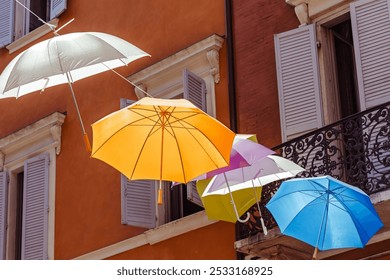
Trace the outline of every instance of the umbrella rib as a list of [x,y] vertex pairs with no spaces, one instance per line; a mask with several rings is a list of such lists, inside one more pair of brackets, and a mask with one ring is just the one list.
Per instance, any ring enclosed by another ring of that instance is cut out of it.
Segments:
[[[365,230],[365,229],[358,220],[353,213],[338,196],[332,196],[344,207],[344,211],[345,211],[350,215],[355,226],[357,228],[358,225],[359,227],[359,228],[363,230],[367,238],[368,236],[368,235]],[[365,204],[358,200],[355,199],[351,199],[361,204],[367,209],[371,212],[372,212],[371,209],[368,209]],[[358,234],[359,237],[362,244],[364,245],[360,234]],[[346,196],[349,198],[351,197]]]
[[[155,122],[155,123],[150,130],[147,136],[145,141],[143,143],[139,153],[138,154],[137,158],[135,162],[134,167],[131,174],[131,178],[132,178],[134,173],[137,166],[142,153],[147,142],[147,139],[154,133],[152,133],[154,129],[156,126],[157,122]],[[162,159],[161,160],[162,162]],[[161,182],[161,179],[160,180]]]
[[[309,206],[311,205],[315,205],[314,201],[317,205],[317,202],[315,201],[322,199],[323,200],[322,198],[321,198],[323,194],[322,195],[313,200],[309,203],[307,204],[299,211],[298,212],[290,222],[289,222],[284,231],[286,231],[289,226],[290,226],[303,210],[304,209]],[[317,241],[318,243],[318,240]]]
[[[166,121],[167,121],[167,125],[170,127],[171,131],[169,131],[167,130],[168,133],[172,135],[172,136],[175,140],[179,155],[180,159],[180,163],[182,168],[182,173],[185,180],[187,183],[187,178],[185,170],[183,163],[183,160],[181,150],[179,146],[179,142],[178,141],[174,130],[172,126],[170,121],[169,121],[172,116],[172,114],[170,114]],[[174,107],[171,112],[172,113],[175,111],[176,107]]]
[[[323,228],[324,226],[324,235],[322,236],[326,236],[325,235],[327,228],[327,224],[325,221],[327,221],[329,212],[329,193],[327,193],[326,203],[324,211],[321,222],[320,227],[317,238],[316,245],[315,247],[318,248],[320,240],[321,234]],[[323,238],[322,241],[321,248],[323,248],[324,243],[325,239],[326,238]],[[324,223],[324,221],[325,222],[325,226]]]
[[[216,167],[219,167],[213,159],[205,149],[199,142],[195,136],[191,133],[191,129],[190,129],[182,124],[183,123],[184,123],[190,126],[195,129],[197,128],[194,126],[186,121],[185,122],[185,118],[181,119],[178,119],[174,122],[177,122],[183,126],[177,128],[182,128],[186,130],[193,138],[199,145],[208,156],[211,161],[213,162]],[[202,132],[204,131],[198,130],[209,142],[212,146],[213,145],[216,150],[221,154],[221,153],[214,143],[214,142],[209,139],[209,137]],[[193,116],[194,115],[186,117],[186,118],[193,117]],[[200,114],[202,113],[198,113],[195,115]]]
[[[142,145],[142,146],[135,162],[134,167],[132,172],[131,177],[132,178],[138,163],[143,150],[146,144],[148,138],[158,130],[162,127],[158,127],[157,126],[158,123],[163,124],[163,120],[161,117],[161,113],[160,115],[156,109],[156,106],[153,106],[155,112],[157,117],[158,117],[158,122],[155,121],[153,126],[152,124],[152,128],[149,132],[146,138],[146,139]],[[161,160],[160,177],[160,181],[161,183],[162,171],[162,165],[163,157],[162,159],[163,154],[161,152],[161,157],[160,162]],[[150,119],[150,117],[143,117]],[[157,130],[155,130],[153,129],[157,127],[157,129]],[[160,149],[163,150],[163,149],[164,148]],[[153,110],[148,110],[151,111]],[[162,130],[164,130],[163,128]],[[163,143],[162,144],[163,146]]]
[[[154,119],[153,121],[150,116],[146,116],[141,114],[140,113],[130,109],[129,107],[129,110],[143,117],[144,118],[139,119],[125,125],[107,138],[95,151],[92,155],[96,154],[100,149],[105,144],[118,133],[124,129],[129,126],[134,126],[135,123],[148,119],[154,123],[149,125],[150,126],[153,128],[151,129],[152,131],[154,127],[156,127]],[[147,126],[148,125],[143,125],[143,126]]]

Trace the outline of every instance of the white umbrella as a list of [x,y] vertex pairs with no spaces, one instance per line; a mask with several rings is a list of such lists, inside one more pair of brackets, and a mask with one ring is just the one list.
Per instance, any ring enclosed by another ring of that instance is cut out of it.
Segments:
[[55,37],[36,44],[21,53],[8,64],[0,76],[0,98],[4,98],[13,97],[17,98],[29,93],[39,90],[43,91],[45,88],[65,83],[69,84],[77,111],[87,148],[90,149],[89,142],[77,104],[72,85],[73,82],[117,67],[124,66],[137,59],[149,55],[125,40],[109,34],[96,32],[78,32],[55,36]]
[[[213,177],[201,196],[204,197],[214,195],[228,195],[232,196],[233,192],[249,188],[251,188],[255,191],[255,187],[260,187],[275,181],[293,177],[305,170],[305,169],[291,161],[282,157],[273,155],[269,155],[253,162],[251,165],[238,168],[219,174]],[[257,206],[260,214],[260,218],[264,234],[267,235],[267,230],[261,215],[259,201],[256,199]],[[233,206],[237,214],[236,207],[233,202]],[[239,219],[237,220],[241,222],[246,222]],[[256,198],[256,191],[254,194]]]

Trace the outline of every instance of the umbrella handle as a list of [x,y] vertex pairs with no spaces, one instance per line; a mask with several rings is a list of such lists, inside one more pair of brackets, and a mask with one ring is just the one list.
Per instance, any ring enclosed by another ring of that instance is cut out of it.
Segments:
[[237,220],[242,223],[246,223],[249,219],[250,217],[250,213],[248,212],[246,213],[247,215],[245,219],[241,219],[240,216],[239,218],[237,213],[236,211],[237,216]]
[[162,181],[161,179],[159,183],[158,194],[158,200],[157,198],[158,205],[162,205],[163,203],[163,196],[162,185]]
[[264,219],[261,217],[260,219],[264,235],[267,235],[268,233],[267,229],[264,222]]
[[86,147],[87,152],[91,152],[92,151],[89,139],[87,134],[85,132],[83,136],[84,136],[85,149]]
[[250,218],[250,214],[251,213],[247,212],[247,217],[245,219],[241,219],[239,216],[237,208],[235,204],[233,196],[229,185],[228,182],[225,171],[224,174],[223,172],[224,176],[227,187],[229,191],[231,202],[233,206],[236,217],[238,221],[242,223],[246,223],[249,219]]
[[163,202],[162,197],[162,189],[159,189],[158,192],[158,205],[162,205]]

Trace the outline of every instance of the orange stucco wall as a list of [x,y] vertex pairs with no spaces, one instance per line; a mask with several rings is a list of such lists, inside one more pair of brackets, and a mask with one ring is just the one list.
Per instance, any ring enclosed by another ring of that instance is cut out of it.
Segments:
[[[17,100],[12,98],[0,100],[0,138],[8,135],[56,111],[68,113],[62,128],[62,150],[57,159],[55,211],[55,259],[70,259],[118,242],[141,233],[145,230],[122,225],[120,221],[120,177],[118,172],[104,163],[90,157],[84,147],[80,126],[68,86],[60,85],[48,89],[42,94],[38,92],[27,95]],[[168,0],[164,1],[156,0],[141,1],[135,0],[96,1],[68,0],[68,9],[60,17],[59,27],[74,18],[76,19],[59,32],[62,34],[73,32],[92,31],[105,32],[122,38],[132,43],[149,53],[151,57],[139,59],[126,67],[118,68],[118,72],[125,76],[132,74],[154,63],[215,33],[225,35],[224,0]],[[225,224],[221,227],[211,226],[162,243],[151,247],[145,246],[121,256],[127,258],[209,258],[233,258],[234,224]],[[119,101],[121,97],[135,99],[134,88],[111,72],[107,72],[75,82],[74,88],[89,138],[93,139],[90,124],[119,108]],[[226,59],[226,44],[220,52],[221,80],[216,86],[217,110],[217,118],[229,126]],[[11,54],[4,48],[0,50],[0,72],[19,53],[28,47]],[[208,253],[215,243],[214,237],[220,238],[221,246],[228,248],[208,256]],[[183,252],[184,247],[177,244],[189,242],[193,253]],[[50,34],[41,39],[51,38]],[[211,238],[201,238],[203,234]]]

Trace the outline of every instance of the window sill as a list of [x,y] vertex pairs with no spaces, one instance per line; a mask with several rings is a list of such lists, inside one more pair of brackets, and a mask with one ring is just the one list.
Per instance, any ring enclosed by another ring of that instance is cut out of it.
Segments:
[[[31,32],[13,42],[6,47],[9,51],[10,54],[20,49],[28,44],[45,35],[51,32],[52,30],[45,24],[44,24]],[[59,19],[57,18],[56,18],[47,23],[57,27],[58,25]]]
[[145,245],[152,245],[166,240],[183,234],[195,230],[219,222],[217,221],[209,220],[204,210],[196,213],[163,225],[153,229],[145,231],[145,232],[139,235],[117,243],[84,255],[80,256],[74,259],[81,260],[101,260]]

